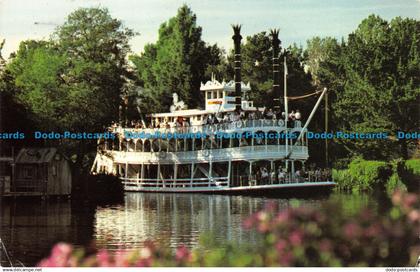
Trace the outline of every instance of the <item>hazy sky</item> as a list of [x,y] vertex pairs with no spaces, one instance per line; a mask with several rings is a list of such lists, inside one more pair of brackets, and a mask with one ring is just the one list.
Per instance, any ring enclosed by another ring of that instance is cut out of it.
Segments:
[[140,52],[146,43],[156,41],[158,28],[160,24],[176,14],[177,8],[184,3],[188,4],[197,15],[199,25],[203,27],[203,40],[212,43],[217,43],[225,48],[230,48],[232,32],[230,25],[235,22],[243,25],[242,30],[243,36],[249,35],[272,28],[281,28],[280,35],[283,45],[294,43],[304,45],[308,39],[315,35],[326,36],[342,37],[354,30],[363,18],[372,13],[377,14],[386,19],[390,19],[396,16],[408,17],[420,19],[420,0],[269,0],[0,0],[0,37],[6,39],[3,56],[7,56],[12,52],[16,50],[20,41],[30,38],[40,39],[49,37],[57,25],[62,24],[69,13],[79,7],[107,7],[113,16],[122,20],[126,25],[141,34],[131,41],[133,52]]

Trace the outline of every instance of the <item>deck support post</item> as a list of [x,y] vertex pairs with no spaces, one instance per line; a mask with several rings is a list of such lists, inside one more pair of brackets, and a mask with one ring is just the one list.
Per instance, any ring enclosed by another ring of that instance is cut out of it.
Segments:
[[159,185],[161,174],[161,167],[160,163],[158,163],[157,168],[157,185]]
[[212,180],[213,180],[212,165],[212,161],[209,161],[209,179],[208,186],[211,187]]
[[174,174],[173,183],[173,187],[176,187],[176,183],[177,175],[178,166],[175,162],[174,167]]
[[294,162],[296,161],[292,160],[291,167],[291,174],[293,182],[295,181],[295,166]]
[[137,183],[137,187],[139,187],[140,176],[141,166],[139,166],[137,174],[137,181],[136,179]]
[[195,164],[193,162],[191,165],[191,174],[190,183],[190,187],[193,187],[194,171]]
[[145,166],[144,168],[144,163],[142,163],[141,166],[141,174],[140,172],[141,178],[140,179],[141,183],[143,183],[144,177],[144,172]]
[[253,162],[251,161],[249,161],[249,181],[248,179],[249,184],[250,184],[252,177],[252,166]]
[[274,181],[273,181],[271,173],[274,171],[275,173],[274,160],[270,160],[270,171],[269,175],[271,182],[272,185]]
[[228,162],[228,175],[227,173],[228,179],[228,186],[231,187],[231,170],[232,166],[231,168],[232,161],[230,159]]

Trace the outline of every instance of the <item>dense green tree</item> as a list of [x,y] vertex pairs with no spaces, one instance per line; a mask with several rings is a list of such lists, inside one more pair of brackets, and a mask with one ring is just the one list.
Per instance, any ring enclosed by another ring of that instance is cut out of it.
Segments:
[[203,100],[199,89],[201,83],[205,78],[205,73],[208,65],[214,66],[219,64],[219,59],[220,52],[216,46],[208,46],[201,39],[202,28],[196,24],[196,16],[187,5],[183,5],[178,11],[177,15],[161,25],[159,31],[159,36],[158,41],[154,44],[148,44],[145,48],[144,52],[138,56],[132,56],[131,59],[136,68],[139,79],[139,82],[143,84],[144,89],[142,93],[142,106],[147,112],[162,111],[167,111],[172,102],[172,93],[176,92],[191,108],[201,104]]
[[[131,30],[124,28],[121,22],[111,17],[106,9],[100,8],[81,8],[70,14],[64,24],[58,28],[50,41],[30,41],[22,42],[16,55],[10,62],[7,68],[10,72],[17,88],[15,96],[20,103],[24,105],[39,129],[58,131],[91,132],[100,132],[114,120],[118,118],[118,109],[128,76],[126,58],[129,48],[128,41],[134,34]],[[72,141],[66,143],[70,156],[74,155],[77,171],[81,168],[86,153],[94,150],[95,141],[89,140]]]
[[65,67],[65,56],[62,56],[49,42],[26,41],[21,43],[15,58],[13,59],[8,68],[14,77],[15,85],[18,88],[15,96],[19,102],[25,106],[31,114],[30,117],[36,122],[39,129],[50,130],[59,130],[61,128],[61,119],[67,110],[67,96],[64,88],[62,88],[62,82],[59,75],[63,74]]
[[71,127],[75,129],[100,129],[107,125],[118,117],[118,108],[121,101],[120,97],[129,76],[126,58],[130,50],[129,41],[135,34],[131,29],[124,27],[121,21],[111,17],[107,9],[101,8],[81,8],[69,15],[66,22],[58,28],[54,35],[54,40],[58,45],[59,50],[67,57],[67,73],[62,77],[68,86],[68,92],[71,99],[69,106],[74,107],[73,116],[69,116]]
[[[344,43],[339,43],[335,38],[329,37],[322,38],[320,37],[314,37],[308,41],[304,54],[305,56],[305,66],[311,75],[314,84],[317,89],[329,88],[326,95],[317,112],[314,120],[318,131],[336,131],[338,119],[333,110],[332,105],[336,100],[336,95],[343,90],[344,83],[345,79],[344,75],[342,59],[342,52],[344,47]],[[319,140],[316,144],[323,147],[323,151],[328,148],[329,152],[328,158],[325,157],[326,153],[322,152],[318,152],[314,155],[318,157],[318,161],[323,162],[327,160],[330,162],[347,155],[348,153],[339,141],[328,140]],[[328,100],[328,106],[327,121],[325,121],[326,105]],[[325,145],[328,141],[328,146]]]

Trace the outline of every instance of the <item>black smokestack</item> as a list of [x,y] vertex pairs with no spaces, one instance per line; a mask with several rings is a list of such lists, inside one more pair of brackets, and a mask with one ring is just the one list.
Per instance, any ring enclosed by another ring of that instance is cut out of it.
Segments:
[[241,42],[242,36],[240,35],[241,25],[233,25],[234,35],[233,34],[232,38],[234,41],[234,52],[235,54],[234,59],[235,63],[234,65],[235,73],[234,77],[235,83],[235,100],[236,108],[235,106],[236,111],[242,110],[241,109],[241,77]]
[[282,95],[280,91],[280,72],[279,55],[280,49],[279,47],[281,42],[280,41],[278,37],[279,33],[279,29],[273,29],[272,31],[271,29],[272,43],[273,55],[272,59],[273,71],[273,93],[279,100],[281,96]]

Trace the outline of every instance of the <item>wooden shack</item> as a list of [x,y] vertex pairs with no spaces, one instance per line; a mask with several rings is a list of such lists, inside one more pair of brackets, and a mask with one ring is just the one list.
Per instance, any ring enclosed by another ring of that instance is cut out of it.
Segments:
[[71,191],[71,185],[72,181],[70,165],[66,157],[55,148],[49,147],[51,148],[24,148],[20,150],[15,160],[15,175],[12,182],[11,191],[14,192],[31,192],[32,195],[42,195],[49,196],[70,195]]

